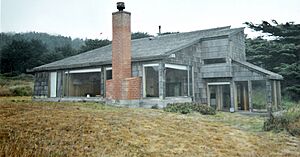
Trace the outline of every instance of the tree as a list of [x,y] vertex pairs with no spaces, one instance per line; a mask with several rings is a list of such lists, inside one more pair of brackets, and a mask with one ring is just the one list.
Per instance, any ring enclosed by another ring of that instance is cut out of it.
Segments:
[[180,32],[165,32],[158,35],[164,36],[163,35],[178,34]]
[[284,76],[284,80],[282,83],[284,94],[294,100],[299,101],[300,99],[300,25],[292,22],[288,22],[284,24],[280,24],[273,20],[271,25],[268,21],[264,21],[260,24],[254,24],[250,22],[245,23],[248,27],[256,31],[260,31],[271,38],[273,40],[267,40],[260,37],[253,39],[246,39],[246,53],[248,57],[249,62],[260,65],[267,69],[278,73]]
[[149,37],[153,37],[153,35],[151,35],[146,32],[136,32],[131,34],[131,39],[137,39]]
[[10,44],[6,45],[5,45],[1,51],[2,56],[1,57],[1,68],[2,66],[1,72],[4,73],[17,74],[26,72],[26,69],[29,69],[39,65],[44,64],[44,60],[40,57],[48,51],[46,47],[41,41],[37,40],[26,41],[24,40],[13,40]]
[[77,51],[75,49],[74,50],[70,44],[66,44],[66,45],[60,47],[56,47],[55,49],[55,53],[61,54],[62,56],[62,58],[64,58],[72,56],[77,54]]
[[108,45],[112,42],[106,39],[104,40],[94,39],[96,40],[90,39],[86,39],[85,41],[85,45],[81,46],[80,50],[78,51],[83,52],[84,52],[95,49]]

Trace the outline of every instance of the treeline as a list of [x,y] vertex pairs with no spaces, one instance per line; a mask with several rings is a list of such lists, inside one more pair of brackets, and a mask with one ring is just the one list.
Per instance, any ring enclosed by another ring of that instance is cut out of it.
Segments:
[[245,23],[248,27],[256,31],[264,33],[264,36],[261,36],[254,39],[246,39],[246,50],[247,60],[252,63],[274,72],[281,74],[285,78],[282,82],[282,94],[286,97],[293,100],[298,101],[300,100],[300,24],[296,24],[292,22],[282,23],[280,24],[274,20],[270,23],[264,20],[261,24],[254,24],[250,22]]
[[69,37],[50,35],[46,33],[28,32],[30,33],[0,33],[0,68],[2,74],[13,75],[17,75],[26,72],[26,69],[30,69],[34,67],[52,62],[58,60],[71,56],[84,52],[107,45],[112,42],[108,40],[99,40],[85,39],[85,40],[77,38],[76,39],[72,39]]
[[[70,37],[58,36],[54,35],[50,35],[46,33],[29,32],[27,33],[0,33],[0,70],[2,74],[11,75],[17,75],[26,72],[26,70],[41,65],[45,64],[68,57],[82,53],[87,51],[105,46],[111,43],[111,40],[87,39],[84,40],[79,38],[73,39]],[[141,32],[132,33],[132,39],[137,39],[152,36],[147,33]]]

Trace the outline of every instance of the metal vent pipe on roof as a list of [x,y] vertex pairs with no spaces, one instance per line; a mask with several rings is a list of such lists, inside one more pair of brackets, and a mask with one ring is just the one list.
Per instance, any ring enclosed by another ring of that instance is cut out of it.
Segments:
[[159,25],[159,34],[157,35],[161,35],[161,25]]

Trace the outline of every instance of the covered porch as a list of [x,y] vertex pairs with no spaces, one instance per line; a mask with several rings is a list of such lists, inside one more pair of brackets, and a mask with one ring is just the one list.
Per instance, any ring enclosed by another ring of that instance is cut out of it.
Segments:
[[262,112],[266,112],[270,107],[272,110],[276,110],[280,109],[281,101],[281,91],[280,80],[283,80],[282,76],[272,72],[266,70],[247,62],[233,61],[232,64],[232,78],[217,79],[213,79],[207,80],[207,89],[208,105],[213,107],[218,110],[227,111],[239,111]]

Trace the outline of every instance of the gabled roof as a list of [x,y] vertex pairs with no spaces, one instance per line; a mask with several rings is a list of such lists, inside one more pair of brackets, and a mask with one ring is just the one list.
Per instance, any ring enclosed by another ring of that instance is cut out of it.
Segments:
[[281,80],[283,79],[283,76],[273,72],[267,70],[255,65],[248,62],[242,61],[233,60],[233,62],[239,63],[238,64],[243,66],[251,71],[255,71],[261,73],[265,75],[270,79]]
[[[191,45],[203,39],[223,36],[227,36],[244,30],[244,28],[240,28],[230,29],[230,25],[225,27],[222,27],[197,31],[182,33],[173,34],[162,36],[132,40],[132,61],[144,61],[148,60],[161,59],[169,55],[169,54]],[[57,61],[34,68],[30,71],[39,71],[52,70],[65,69],[76,68],[101,65],[111,64],[112,52],[112,45],[108,45],[103,47],[73,56]]]

